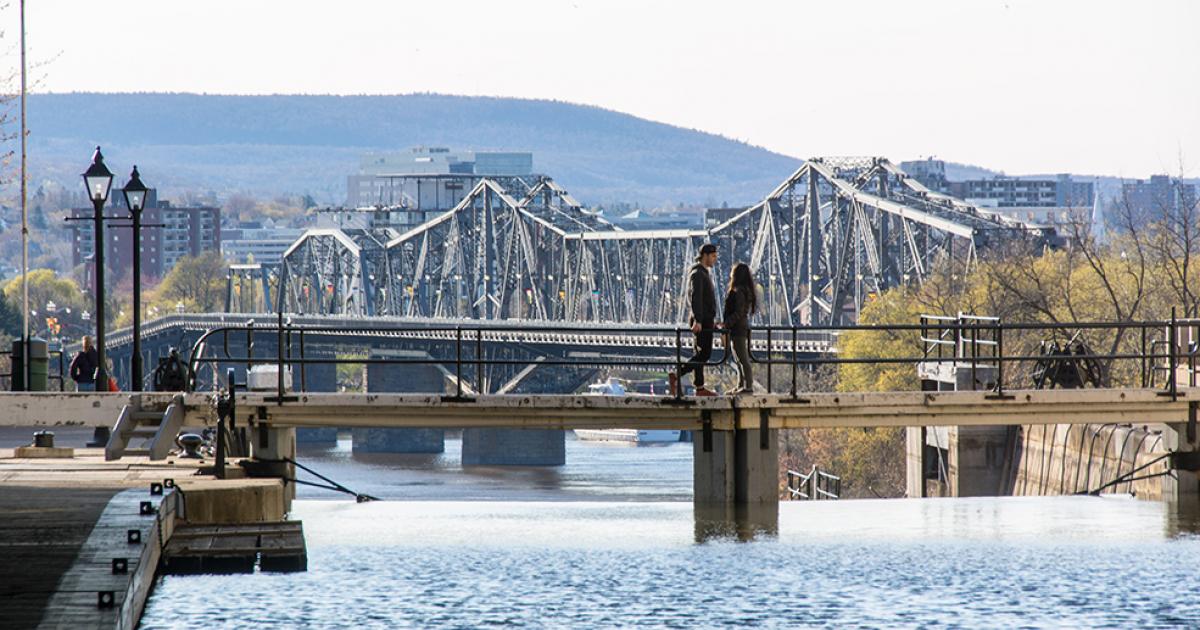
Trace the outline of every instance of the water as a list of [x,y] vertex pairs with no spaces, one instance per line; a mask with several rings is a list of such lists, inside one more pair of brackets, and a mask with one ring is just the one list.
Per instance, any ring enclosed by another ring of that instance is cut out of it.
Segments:
[[782,503],[777,512],[729,515],[695,511],[689,500],[691,444],[652,448],[620,448],[568,441],[568,465],[557,471],[460,470],[456,465],[458,441],[447,441],[447,456],[355,459],[345,443],[302,460],[352,488],[397,500],[358,504],[305,488],[294,515],[304,521],[309,551],[307,573],[163,578],[147,606],[142,628],[226,627],[311,628],[364,627],[519,627],[918,626],[1200,626],[1200,600],[1194,589],[1200,546],[1194,522],[1171,519],[1163,505],[1118,497],[1009,498]]

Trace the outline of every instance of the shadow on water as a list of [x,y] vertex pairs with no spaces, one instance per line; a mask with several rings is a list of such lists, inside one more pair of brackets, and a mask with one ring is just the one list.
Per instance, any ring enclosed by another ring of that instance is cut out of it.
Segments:
[[374,453],[352,452],[351,459],[355,462],[377,467],[384,467],[403,470],[425,470],[445,467],[442,462],[442,454],[380,453]]
[[750,542],[763,539],[773,539],[778,536],[779,524],[779,504],[769,503],[743,505],[706,504],[694,503],[695,538],[696,544],[730,540],[741,542]]
[[484,481],[505,482],[516,482],[540,490],[559,490],[564,486],[562,473],[558,467],[512,466],[493,466],[471,465],[462,467],[462,474]]

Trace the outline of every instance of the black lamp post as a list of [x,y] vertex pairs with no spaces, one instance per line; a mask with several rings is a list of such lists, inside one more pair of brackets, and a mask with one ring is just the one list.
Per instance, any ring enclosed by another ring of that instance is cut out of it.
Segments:
[[105,297],[104,278],[104,259],[103,208],[110,191],[113,174],[107,169],[99,146],[97,146],[92,163],[83,175],[88,194],[94,206],[94,252],[95,278],[94,282],[95,296],[97,369],[95,387],[96,391],[107,391],[109,379],[106,366],[104,337],[105,333],[105,320],[104,301]]
[[140,246],[141,224],[141,217],[148,189],[140,179],[136,164],[132,171],[129,182],[124,186],[123,193],[132,218],[133,254],[132,260],[133,270],[133,346],[131,362],[131,391],[142,391],[143,373],[141,346],[141,250]]

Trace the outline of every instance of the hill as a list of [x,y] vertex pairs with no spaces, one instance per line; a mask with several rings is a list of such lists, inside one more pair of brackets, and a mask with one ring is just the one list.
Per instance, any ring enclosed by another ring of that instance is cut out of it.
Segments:
[[757,201],[800,165],[800,160],[712,134],[685,129],[595,107],[550,101],[437,95],[369,96],[241,96],[152,93],[74,93],[31,95],[28,103],[32,173],[35,179],[51,179],[74,187],[95,145],[102,145],[112,169],[123,178],[132,163],[138,164],[145,179],[170,194],[188,191],[312,194],[320,203],[342,203],[347,175],[357,172],[360,153],[428,145],[485,150],[524,150],[533,152],[535,170],[551,175],[585,203],[597,204],[621,201],[650,205],[670,203],[743,204]]

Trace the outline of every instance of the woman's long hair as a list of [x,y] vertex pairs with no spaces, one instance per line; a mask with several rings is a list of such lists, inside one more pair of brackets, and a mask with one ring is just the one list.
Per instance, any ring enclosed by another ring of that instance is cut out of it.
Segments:
[[748,314],[753,314],[757,312],[757,294],[751,270],[747,264],[738,262],[732,268],[728,290],[731,291],[737,290],[742,291],[746,297],[748,306]]

